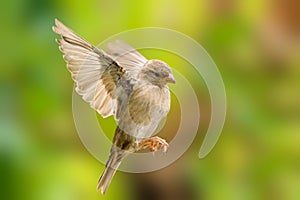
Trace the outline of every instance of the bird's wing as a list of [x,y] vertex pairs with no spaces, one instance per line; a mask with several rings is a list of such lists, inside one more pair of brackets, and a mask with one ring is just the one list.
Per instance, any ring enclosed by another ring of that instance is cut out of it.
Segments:
[[117,40],[117,41],[108,44],[108,49],[107,53],[111,55],[115,61],[116,60],[122,67],[124,67],[128,73],[132,77],[136,77],[138,73],[148,60],[135,49],[129,45],[122,41]]
[[55,22],[56,26],[53,27],[53,31],[61,36],[61,39],[57,39],[60,49],[64,54],[63,58],[67,63],[67,67],[71,73],[72,77],[76,84],[76,92],[82,96],[84,100],[90,103],[91,107],[104,117],[107,117],[115,113],[114,98],[114,93],[116,90],[118,81],[127,72],[121,66],[102,50],[95,47],[79,36],[61,22],[56,19]]

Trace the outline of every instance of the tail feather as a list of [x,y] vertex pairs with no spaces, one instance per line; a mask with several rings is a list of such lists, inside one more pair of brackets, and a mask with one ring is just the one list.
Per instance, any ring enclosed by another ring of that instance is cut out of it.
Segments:
[[97,190],[101,190],[102,195],[104,195],[114,175],[122,160],[126,154],[122,151],[119,152],[114,150],[115,148],[115,146],[113,144],[112,150],[110,154],[109,158],[106,164],[106,167],[100,178],[98,183]]
[[[106,164],[106,167],[98,182],[97,190],[101,190],[102,195],[104,195],[113,177],[121,162],[129,153],[129,151],[128,151],[133,140],[131,136],[122,131],[118,126],[117,128],[114,135],[113,144],[110,153],[109,158]],[[122,147],[117,147],[120,146]]]
[[104,195],[114,175],[116,171],[116,169],[112,168],[108,166],[109,167],[106,167],[103,173],[100,178],[98,183],[97,190],[101,190],[102,195]]

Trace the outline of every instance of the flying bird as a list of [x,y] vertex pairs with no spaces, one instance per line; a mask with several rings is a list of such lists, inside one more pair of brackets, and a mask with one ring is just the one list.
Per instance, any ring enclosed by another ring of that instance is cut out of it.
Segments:
[[99,180],[97,188],[104,195],[116,171],[122,160],[128,155],[137,151],[148,148],[152,151],[156,151],[160,149],[167,150],[168,144],[165,140],[157,136],[151,137],[162,118],[166,116],[170,109],[170,93],[167,84],[176,82],[172,74],[172,70],[165,62],[158,60],[148,60],[131,46],[121,41],[110,43],[106,52],[92,45],[58,20],[55,19],[55,26],[52,27],[54,32],[62,37],[56,40],[62,53],[75,84],[75,90],[94,109],[104,118],[113,116],[118,125],[115,131],[109,156],[105,169]]

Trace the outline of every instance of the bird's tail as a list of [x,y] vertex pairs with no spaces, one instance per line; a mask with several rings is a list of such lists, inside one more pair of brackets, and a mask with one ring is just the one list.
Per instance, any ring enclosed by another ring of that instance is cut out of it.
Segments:
[[104,194],[105,194],[106,191],[116,171],[117,170],[110,167],[106,167],[103,173],[100,178],[99,182],[98,183],[97,190],[101,190],[101,193]]
[[97,190],[101,190],[101,194],[105,194],[106,191],[116,171],[125,155],[123,154],[125,153],[119,152],[111,151],[109,158],[106,164],[106,167],[100,178],[98,183]]

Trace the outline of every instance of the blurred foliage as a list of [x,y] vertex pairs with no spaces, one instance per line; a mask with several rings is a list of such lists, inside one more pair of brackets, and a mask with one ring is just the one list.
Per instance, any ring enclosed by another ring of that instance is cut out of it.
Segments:
[[[188,172],[186,175],[195,189],[203,199],[300,199],[300,122],[300,6],[298,0],[239,1],[235,0],[189,1],[140,1],[136,0],[128,1],[65,0],[59,1],[15,0],[1,2],[1,29],[0,109],[0,199],[42,199],[46,200],[73,199],[105,199],[95,189],[98,178],[104,166],[91,156],[81,143],[76,131],[72,116],[71,99],[73,84],[62,57],[54,40],[57,36],[52,32],[51,27],[57,17],[93,44],[97,44],[111,35],[126,30],[140,27],[155,26],[173,29],[188,35],[203,45],[216,63],[223,77],[227,94],[227,118],[224,129],[219,141],[212,152],[203,160],[198,160],[197,155],[209,118],[209,96],[203,81],[191,80],[197,88],[205,91],[198,95],[203,118],[200,123],[199,136],[193,145],[185,155],[183,164]],[[132,199],[134,188],[129,180],[129,174],[117,173],[106,195],[106,199]],[[168,60],[161,58],[174,65],[177,61],[170,56]],[[188,67],[184,73],[194,73]]]

